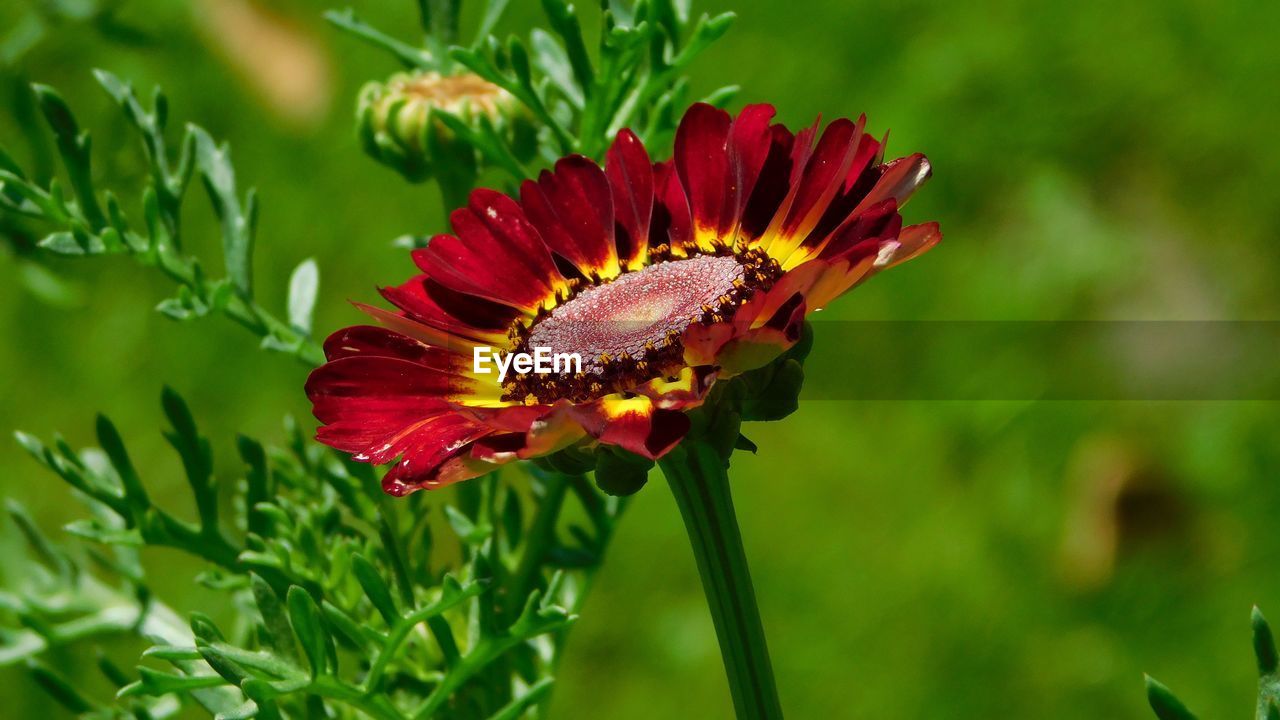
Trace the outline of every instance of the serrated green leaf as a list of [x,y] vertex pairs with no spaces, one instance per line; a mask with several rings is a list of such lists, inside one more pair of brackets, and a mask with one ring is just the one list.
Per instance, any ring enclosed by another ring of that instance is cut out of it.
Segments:
[[[247,672],[260,678],[264,677],[273,680],[285,680],[298,681],[305,678],[305,673],[298,667],[269,652],[245,650],[223,642],[201,644],[200,654],[206,661],[215,660],[209,664],[216,668],[219,664],[225,666],[233,666],[243,672]],[[244,679],[236,679],[237,685]]]
[[69,533],[75,536],[103,544],[132,547],[141,547],[145,544],[142,535],[138,530],[108,527],[92,520],[83,519],[67,523],[63,528]]
[[192,612],[190,616],[190,625],[192,633],[197,640],[207,642],[223,641],[225,637],[212,619],[203,613],[199,612]]
[[207,439],[199,435],[194,418],[182,397],[168,385],[162,390],[162,403],[165,414],[173,428],[172,432],[166,432],[165,437],[180,455],[188,483],[193,493],[202,530],[211,535],[217,531],[218,505],[217,490],[213,481],[212,452]]
[[222,246],[224,263],[228,276],[239,292],[246,298],[252,297],[252,264],[254,217],[254,203],[252,190],[247,196],[243,206],[238,195],[234,169],[229,156],[229,148],[225,145],[218,145],[201,127],[190,126],[195,142],[195,162],[222,227]]
[[561,37],[575,77],[584,94],[589,96],[594,85],[594,72],[583,37],[581,25],[578,18],[566,0],[542,0],[543,7],[553,30]]
[[207,313],[201,309],[198,309],[192,306],[189,301],[185,301],[179,298],[170,298],[160,302],[155,306],[156,311],[174,320],[181,321],[191,320],[202,316]]
[[57,135],[75,138],[80,132],[79,126],[66,102],[53,87],[37,83],[32,85],[38,104],[51,130]]
[[578,84],[568,57],[563,48],[556,39],[538,27],[531,31],[530,42],[535,61],[546,76],[574,107],[581,109],[585,100],[582,89]]
[[389,626],[394,626],[400,619],[400,613],[396,606],[389,587],[377,569],[362,554],[355,554],[352,558],[352,571],[371,603]]
[[244,435],[237,435],[237,446],[240,456],[246,467],[245,511],[246,517],[246,528],[250,533],[261,534],[266,533],[266,518],[258,509],[259,504],[267,501],[271,494],[269,484],[271,476],[267,464],[266,452],[260,443]]
[[296,660],[298,656],[293,634],[286,609],[276,592],[266,580],[256,573],[250,573],[250,585],[253,596],[263,622],[262,627],[266,641],[277,654],[291,660]]
[[199,651],[194,647],[166,645],[148,647],[141,655],[145,658],[154,658],[170,662],[191,661],[197,661],[201,659]]
[[291,586],[288,592],[287,599],[288,611],[293,631],[303,649],[311,668],[311,676],[315,678],[330,672],[328,661],[332,639],[324,627],[317,604],[306,590],[297,586]]
[[96,433],[99,445],[108,458],[121,481],[126,500],[138,512],[150,504],[145,490],[116,427],[106,415],[98,414],[96,421]]
[[737,85],[728,85],[715,90],[703,97],[699,102],[705,103],[718,108],[726,108],[740,92],[741,87]]
[[159,696],[171,693],[182,693],[204,688],[211,688],[225,685],[227,680],[217,675],[192,675],[165,673],[141,665],[138,669],[141,680],[123,688],[116,694],[119,698],[149,696]]
[[61,231],[51,234],[41,239],[37,244],[40,248],[59,255],[76,256],[93,255],[106,253],[108,249],[100,238],[92,236],[79,238],[71,232]]
[[517,80],[531,92],[536,92],[533,87],[532,72],[527,48],[518,36],[512,35],[507,41],[507,51],[510,58],[511,66]]
[[90,166],[90,153],[91,143],[89,135],[81,131],[68,105],[54,89],[46,85],[34,84],[33,88],[41,111],[54,134],[57,146],[81,212],[90,228],[96,231],[105,226],[106,220],[94,192]]

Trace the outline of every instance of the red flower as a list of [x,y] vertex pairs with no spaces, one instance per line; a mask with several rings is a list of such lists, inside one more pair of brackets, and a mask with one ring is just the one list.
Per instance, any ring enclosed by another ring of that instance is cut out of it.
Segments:
[[[398,495],[472,478],[510,460],[540,456],[579,442],[613,444],[652,460],[672,449],[690,428],[684,411],[700,404],[715,380],[763,366],[797,341],[805,317],[874,273],[922,253],[941,239],[936,222],[903,228],[898,209],[931,172],[923,154],[883,163],[883,144],[864,133],[865,118],[835,120],[818,136],[818,124],[794,134],[772,120],[771,105],[748,106],[736,117],[701,103],[689,109],[677,130],[673,160],[653,164],[639,139],[627,129],[620,132],[602,169],[586,157],[569,156],[521,187],[519,200],[482,188],[450,216],[455,235],[439,235],[412,256],[422,274],[381,292],[399,311],[360,306],[383,325],[341,329],[325,341],[327,363],[312,373],[306,388],[321,426],[318,440],[373,464],[397,463],[382,482],[387,492]],[[581,373],[476,373],[476,347],[514,354],[544,347],[581,356]]]

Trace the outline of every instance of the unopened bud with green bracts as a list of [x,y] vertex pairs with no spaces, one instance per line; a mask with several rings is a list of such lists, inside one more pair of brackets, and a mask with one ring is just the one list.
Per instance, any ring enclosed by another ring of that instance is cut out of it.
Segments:
[[357,107],[358,130],[364,149],[376,160],[397,170],[411,181],[472,177],[487,165],[503,164],[509,167],[531,157],[536,147],[536,129],[526,108],[506,90],[472,73],[449,75],[428,71],[396,74],[386,81],[369,83],[361,91]]

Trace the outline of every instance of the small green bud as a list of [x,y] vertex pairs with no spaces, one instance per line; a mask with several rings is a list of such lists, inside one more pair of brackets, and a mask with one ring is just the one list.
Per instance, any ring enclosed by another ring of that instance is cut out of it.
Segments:
[[[527,159],[536,147],[536,130],[528,111],[506,90],[474,74],[442,75],[436,72],[398,73],[385,82],[370,82],[360,92],[357,111],[358,131],[366,152],[376,160],[399,171],[409,180],[419,182],[438,177],[474,176],[485,161],[475,143],[502,143],[516,158]],[[461,137],[440,118],[439,113],[454,115],[472,134],[473,138]]]

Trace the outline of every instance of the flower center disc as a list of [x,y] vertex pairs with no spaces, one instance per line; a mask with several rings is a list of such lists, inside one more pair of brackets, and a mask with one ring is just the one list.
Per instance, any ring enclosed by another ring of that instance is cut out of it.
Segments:
[[754,250],[739,255],[727,252],[664,260],[622,275],[607,283],[588,287],[538,319],[528,328],[519,323],[512,327],[513,353],[528,353],[546,347],[555,357],[576,353],[582,371],[574,373],[524,373],[507,376],[503,399],[525,402],[552,403],[559,400],[583,401],[613,392],[625,392],[650,379],[671,374],[683,363],[682,333],[693,323],[724,321],[731,317],[736,307],[756,290],[770,285],[780,273],[780,267],[765,254]]
[[553,353],[578,353],[585,373],[601,374],[610,360],[630,359],[641,360],[652,350],[667,344],[707,311],[721,306],[721,297],[731,293],[744,277],[744,268],[735,257],[705,255],[686,259],[663,262],[621,276],[609,283],[587,289],[533,326],[528,337],[529,347],[549,347]]
[[585,401],[615,392],[627,392],[650,379],[675,376],[684,363],[683,333],[691,324],[725,322],[732,318],[738,306],[759,291],[768,290],[782,274],[779,263],[758,247],[736,252],[724,246],[712,253],[672,259],[665,245],[651,250],[655,263],[623,274],[610,282],[584,288],[552,310],[543,313],[528,326],[517,320],[511,327],[512,353],[529,354],[545,347],[556,358],[575,354],[580,362],[580,372],[541,372],[509,373],[504,384],[503,399],[527,403],[553,403],[559,400]]

